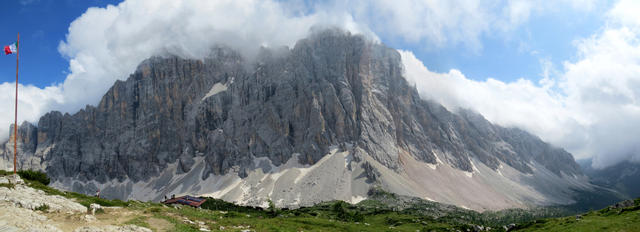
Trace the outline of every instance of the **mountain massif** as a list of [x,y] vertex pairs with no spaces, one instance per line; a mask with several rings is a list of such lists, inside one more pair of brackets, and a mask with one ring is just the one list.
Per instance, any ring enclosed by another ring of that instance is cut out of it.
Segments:
[[592,167],[592,159],[587,159],[578,161],[585,175],[588,176],[592,183],[601,186],[618,191],[620,193],[625,195],[625,198],[636,198],[640,197],[640,185],[637,184],[640,182],[640,164],[629,161],[624,161],[612,166],[601,169],[596,169]]
[[[52,186],[83,193],[93,193],[100,189],[102,196],[122,199],[159,200],[171,194],[195,194],[216,197],[241,204],[264,206],[269,199],[281,207],[295,207],[335,199],[356,202],[366,198],[370,188],[381,188],[387,191],[455,205],[480,211],[537,205],[569,204],[574,202],[575,193],[593,188],[571,155],[562,149],[554,147],[522,130],[493,125],[478,114],[465,110],[452,112],[435,102],[421,98],[416,90],[403,77],[403,65],[398,51],[337,29],[312,32],[309,37],[298,41],[293,48],[263,48],[255,58],[247,59],[231,48],[217,46],[205,59],[191,59],[174,56],[153,57],[143,62],[129,78],[115,83],[96,106],[88,106],[73,115],[54,111],[41,117],[36,126],[26,122],[18,128],[19,168],[44,170],[52,179]],[[0,166],[12,170],[13,141],[11,137],[0,152]]]

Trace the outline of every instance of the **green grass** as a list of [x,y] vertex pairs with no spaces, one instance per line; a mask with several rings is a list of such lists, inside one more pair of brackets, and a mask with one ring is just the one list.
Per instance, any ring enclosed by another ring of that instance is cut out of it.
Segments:
[[15,186],[15,184],[11,183],[2,183],[1,182],[0,187],[7,187],[5,188],[13,189]]
[[631,231],[640,231],[640,199],[636,199],[634,206],[624,208],[616,209],[609,207],[596,211],[591,211],[580,216],[580,218],[575,216],[554,218],[543,220],[534,221],[517,226],[517,231],[618,231],[622,232]]
[[45,185],[38,181],[25,180],[28,186],[37,189],[44,191],[47,195],[59,195],[67,198],[74,199],[79,203],[87,207],[91,204],[94,203],[98,204],[102,206],[119,206],[124,207],[128,206],[131,202],[126,202],[119,200],[111,200],[100,198],[93,196],[89,196],[82,194],[73,192],[61,191],[50,187]]
[[230,211],[225,214],[217,212],[206,211],[194,209],[182,209],[180,214],[186,215],[190,218],[199,218],[205,220],[215,221],[214,228],[218,228],[223,225],[226,228],[233,228],[239,226],[247,227],[257,231],[393,231],[429,231],[433,230],[438,231],[445,231],[450,228],[455,228],[463,230],[469,227],[461,225],[453,225],[424,218],[392,212],[374,215],[368,215],[358,222],[341,220],[334,218],[331,212],[317,212],[318,217],[304,214],[295,215],[295,210],[292,212],[285,211],[276,217],[256,217],[251,215],[233,214]]
[[17,172],[20,177],[25,180],[36,181],[42,183],[43,185],[47,185],[50,183],[50,179],[44,172],[31,170],[21,170]]
[[[274,218],[269,211],[239,206],[230,206],[231,208],[242,207],[243,209],[236,211],[230,211],[199,209],[188,207],[183,207],[179,209],[171,208],[162,208],[156,211],[156,215],[165,218],[176,225],[176,230],[192,231],[186,228],[196,228],[182,222],[181,216],[193,221],[203,221],[212,229],[219,229],[222,225],[226,230],[237,231],[248,229],[259,231],[413,231],[447,231],[451,229],[458,229],[465,232],[471,226],[464,224],[453,224],[428,217],[412,215],[389,211],[371,213],[362,211],[356,206],[340,201],[333,201],[319,204],[315,206],[292,210],[280,209]],[[179,215],[180,218],[171,220],[167,219],[165,215]],[[357,221],[353,217],[347,215],[363,215]]]
[[35,210],[46,212],[49,208],[50,207],[46,204],[43,204],[43,205],[36,207]]
[[[27,180],[36,181],[41,183],[47,186],[50,182],[50,178],[44,172],[31,170],[20,170],[16,173],[24,180]],[[0,170],[0,176],[4,176],[13,175],[13,172],[10,171]]]

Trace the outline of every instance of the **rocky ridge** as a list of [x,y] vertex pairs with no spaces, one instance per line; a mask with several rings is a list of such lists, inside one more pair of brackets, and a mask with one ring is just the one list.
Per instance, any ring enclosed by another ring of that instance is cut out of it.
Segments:
[[[381,44],[372,43],[362,37],[336,30],[315,32],[291,48],[263,49],[255,61],[248,61],[235,51],[224,47],[213,48],[207,58],[196,60],[170,56],[149,58],[125,81],[117,81],[96,106],[89,106],[72,115],[53,111],[41,117],[37,126],[24,122],[19,128],[20,168],[45,170],[58,187],[89,194],[100,188],[105,196],[124,199],[159,200],[164,195],[179,193],[206,194],[246,204],[263,205],[269,198],[281,206],[305,205],[324,200],[339,199],[353,202],[365,197],[370,186],[380,186],[393,192],[464,206],[479,210],[524,207],[529,204],[549,204],[572,203],[571,189],[588,189],[589,185],[571,155],[560,148],[556,148],[521,130],[493,125],[481,116],[469,111],[451,112],[437,103],[422,99],[403,77],[403,67],[399,53]],[[12,168],[12,142],[10,138],[0,155],[4,169]]]

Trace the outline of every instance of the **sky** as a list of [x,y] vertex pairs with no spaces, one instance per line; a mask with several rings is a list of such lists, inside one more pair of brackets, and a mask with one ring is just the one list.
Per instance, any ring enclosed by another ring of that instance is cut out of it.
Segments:
[[[640,66],[640,4],[633,1],[561,0],[556,1],[502,0],[473,1],[455,0],[395,1],[373,0],[326,1],[226,0],[124,0],[21,0],[7,2],[5,7],[12,10],[0,14],[0,43],[7,45],[15,41],[16,33],[21,32],[19,119],[36,122],[41,115],[52,110],[74,113],[88,104],[96,104],[114,81],[126,79],[141,61],[153,55],[173,54],[188,58],[203,58],[208,47],[223,44],[239,49],[247,58],[253,56],[260,46],[292,46],[314,27],[335,26],[399,50],[403,59],[406,79],[416,85],[422,98],[437,100],[452,111],[462,108],[474,109],[492,122],[504,126],[522,128],[538,136],[545,141],[568,150],[577,159],[594,158],[593,167],[600,168],[624,161],[640,161]],[[13,120],[13,99],[15,80],[15,55],[2,56],[0,64],[0,140],[8,139],[8,129]]]
[[[6,9],[16,9],[11,11],[7,11],[0,15],[0,26],[5,29],[0,34],[0,43],[3,47],[16,41],[17,33],[21,33],[22,50],[23,54],[20,58],[22,67],[19,71],[20,82],[24,84],[30,84],[41,88],[64,81],[68,72],[68,60],[59,53],[57,48],[60,41],[65,39],[70,23],[85,12],[89,6],[103,7],[109,4],[116,4],[120,2],[116,0],[61,0],[57,1],[47,0],[12,0],[2,2]],[[0,59],[0,69],[5,71],[0,72],[0,82],[15,82],[15,56],[7,56]]]

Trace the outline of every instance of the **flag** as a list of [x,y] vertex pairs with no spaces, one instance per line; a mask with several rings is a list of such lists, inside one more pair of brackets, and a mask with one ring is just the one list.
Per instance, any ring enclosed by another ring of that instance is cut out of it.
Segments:
[[15,53],[17,53],[17,43],[13,43],[13,44],[5,46],[4,49],[5,54],[7,55]]

